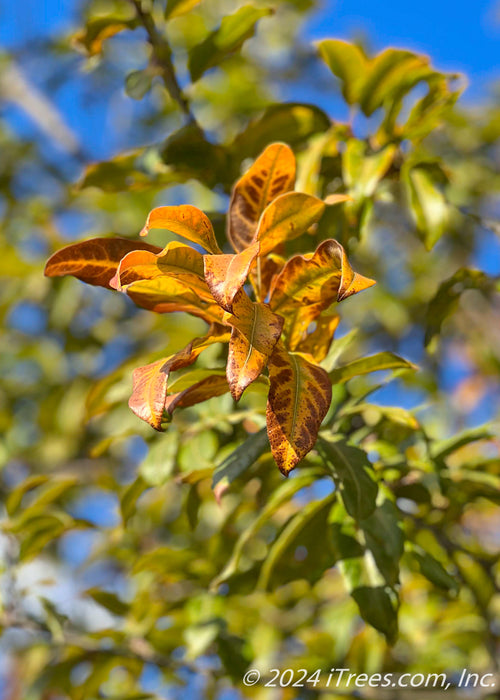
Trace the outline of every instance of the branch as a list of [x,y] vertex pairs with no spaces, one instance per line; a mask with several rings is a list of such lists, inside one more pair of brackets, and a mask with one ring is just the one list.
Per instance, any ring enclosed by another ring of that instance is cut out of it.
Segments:
[[152,62],[159,70],[167,91],[173,100],[177,103],[184,114],[192,124],[197,124],[196,120],[190,108],[189,103],[183,93],[180,85],[178,81],[172,59],[172,51],[168,42],[159,32],[151,15],[143,10],[141,0],[130,0],[135,9],[138,18],[147,33],[148,39],[153,51]]

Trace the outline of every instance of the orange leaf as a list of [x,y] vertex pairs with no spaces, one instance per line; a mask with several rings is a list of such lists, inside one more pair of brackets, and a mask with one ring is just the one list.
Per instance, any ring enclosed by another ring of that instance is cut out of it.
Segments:
[[305,306],[289,307],[286,311],[284,328],[283,329],[283,335],[286,340],[286,345],[288,349],[294,351],[306,336],[309,326],[316,320],[323,310],[322,303]]
[[186,408],[214,397],[220,396],[229,391],[229,386],[225,376],[217,375],[211,375],[196,383],[182,391],[167,396],[164,409],[171,416],[176,408]]
[[146,223],[140,234],[141,236],[145,236],[152,228],[162,229],[166,229],[192,242],[200,245],[208,251],[212,253],[217,254],[221,252],[216,240],[212,225],[207,216],[199,208],[189,205],[181,205],[177,206],[164,206],[153,209],[148,216]]
[[258,223],[263,211],[269,203],[279,195],[292,190],[294,185],[296,168],[294,155],[291,149],[285,143],[275,143],[268,146],[234,187],[229,207],[227,232],[227,236],[236,251],[240,252],[250,245],[254,238]]
[[266,365],[269,357],[281,334],[283,319],[272,312],[266,304],[251,301],[244,291],[240,289],[233,303],[233,315],[225,314],[225,321],[233,327],[231,335],[227,365],[227,377],[233,398],[238,401],[246,387],[252,382],[257,379]]
[[320,244],[313,255],[298,255],[291,258],[275,280],[271,293],[270,306],[274,311],[292,308],[301,305],[320,305],[323,310],[335,301],[340,301],[357,292],[372,286],[375,282],[354,272],[349,263],[343,247],[336,240],[330,239]]
[[327,373],[321,368],[313,364],[303,355],[286,351],[282,345],[278,343],[269,361],[270,388],[267,407],[267,427],[272,453],[281,472],[286,476],[314,446],[322,422],[331,403],[331,386]]
[[156,430],[162,431],[161,425],[167,397],[167,385],[170,372],[174,371],[192,364],[203,350],[216,342],[227,342],[230,334],[225,332],[220,328],[214,326],[212,333],[202,338],[195,339],[184,348],[174,355],[168,358],[164,358],[145,366],[135,369],[133,373],[133,392],[129,400],[129,407],[137,416],[148,423]]
[[139,250],[157,253],[162,249],[146,243],[122,238],[96,238],[67,246],[53,254],[46,263],[44,274],[49,277],[55,277],[71,275],[89,284],[110,288],[110,281],[115,274],[121,259],[129,252]]
[[169,275],[162,275],[151,279],[139,280],[130,284],[126,288],[127,295],[140,307],[159,313],[168,313],[178,311],[183,311],[199,317],[210,323],[221,323],[224,314],[223,310],[214,302],[210,302],[210,293],[203,280],[199,280],[200,288],[204,290],[202,295],[188,283]]
[[340,317],[336,315],[325,315],[318,316],[316,323],[316,328],[303,339],[297,346],[297,351],[311,355],[317,363],[321,362],[327,355],[334,336],[334,333],[340,321]]
[[205,280],[214,298],[225,311],[231,312],[234,298],[245,282],[252,263],[258,254],[260,247],[259,243],[255,243],[238,254],[204,255]]
[[289,192],[279,196],[268,205],[261,216],[255,238],[261,243],[260,255],[265,255],[282,242],[293,239],[301,235],[311,226],[319,221],[325,209],[325,202],[311,195],[295,192]]

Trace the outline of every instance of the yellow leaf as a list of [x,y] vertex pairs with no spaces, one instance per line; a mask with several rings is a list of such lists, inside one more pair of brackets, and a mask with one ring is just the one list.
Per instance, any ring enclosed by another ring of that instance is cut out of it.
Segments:
[[235,298],[233,305],[233,315],[226,314],[225,321],[233,327],[229,348],[227,367],[227,377],[233,398],[237,401],[250,383],[257,379],[266,365],[269,357],[281,334],[283,319],[272,312],[266,304],[251,301],[244,291],[240,290]]
[[179,242],[173,241],[166,246],[164,250],[156,254],[139,251],[126,255],[120,262],[116,275],[110,282],[110,286],[126,292],[128,285],[140,280],[152,280],[162,276],[166,276],[175,278],[195,292],[203,300],[213,302],[213,298],[204,280],[203,255],[191,247]]
[[331,385],[327,373],[321,368],[313,364],[303,355],[286,351],[282,344],[277,344],[269,360],[270,388],[267,407],[267,427],[272,453],[281,472],[286,476],[314,446],[322,422],[328,410],[331,400]]
[[213,297],[225,311],[231,312],[234,298],[245,282],[251,266],[259,251],[260,243],[254,243],[238,254],[204,255],[204,261],[205,279]]
[[294,351],[297,347],[305,338],[309,327],[318,317],[321,313],[323,309],[322,303],[301,306],[291,307],[286,309],[285,320],[283,331],[283,335],[286,340],[286,345],[288,349]]
[[253,241],[260,217],[268,204],[278,196],[293,189],[296,169],[295,158],[291,149],[285,143],[275,143],[268,146],[244,175],[235,185],[229,207],[227,236],[236,251],[242,251]]
[[319,316],[316,320],[316,328],[303,339],[297,346],[297,351],[311,355],[317,363],[321,362],[326,356],[329,350],[334,337],[334,333],[340,321],[340,317],[336,315],[325,315]]
[[171,372],[192,364],[203,350],[216,342],[228,342],[229,334],[219,327],[214,326],[211,333],[204,337],[195,339],[179,352],[168,358],[164,358],[145,366],[136,369],[133,373],[133,392],[129,400],[129,407],[137,416],[151,425],[155,430],[162,431],[161,425],[166,403],[168,378]]
[[335,301],[340,301],[355,293],[372,286],[375,282],[354,272],[349,263],[343,247],[336,240],[330,239],[320,244],[312,256],[297,255],[291,258],[275,280],[271,293],[270,306],[275,311],[306,305],[315,305],[319,304],[321,309],[325,309]]
[[130,284],[126,288],[126,293],[138,306],[159,313],[168,313],[178,311],[183,311],[199,317],[210,323],[221,323],[224,312],[214,301],[210,302],[210,293],[202,279],[199,284],[204,290],[203,297],[188,284],[174,277],[167,275],[162,275],[151,279],[139,280]]
[[317,198],[307,194],[295,192],[289,192],[279,196],[268,205],[261,216],[255,237],[261,244],[260,255],[265,255],[282,242],[296,238],[302,234],[320,219],[326,206],[324,202]]
[[166,229],[192,242],[200,245],[208,251],[212,253],[217,254],[221,252],[216,240],[212,225],[207,216],[199,208],[189,205],[181,205],[177,206],[164,206],[153,209],[148,216],[146,223],[140,234],[141,236],[145,236],[152,228],[162,229]]

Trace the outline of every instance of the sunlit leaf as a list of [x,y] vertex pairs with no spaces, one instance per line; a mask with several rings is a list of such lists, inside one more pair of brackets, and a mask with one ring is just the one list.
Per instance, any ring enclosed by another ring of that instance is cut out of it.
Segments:
[[241,251],[250,245],[254,237],[261,215],[269,203],[279,195],[287,192],[293,189],[296,168],[294,152],[284,143],[274,143],[267,147],[264,151],[236,184],[233,190],[228,215],[227,236],[236,251]]
[[222,332],[210,334],[202,338],[195,339],[184,348],[171,357],[162,359],[145,366],[136,369],[133,374],[133,392],[128,405],[136,415],[157,430],[161,432],[166,399],[168,379],[171,372],[190,365],[196,360],[200,353],[215,342],[228,342],[228,334]]
[[337,368],[329,372],[329,376],[332,384],[335,384],[347,381],[353,377],[362,375],[381,370],[416,370],[417,368],[414,364],[390,352],[382,352],[374,355],[359,359]]
[[340,321],[340,317],[336,315],[330,315],[326,314],[318,316],[315,322],[316,326],[314,330],[306,335],[306,336],[296,347],[297,351],[303,353],[310,354],[318,364],[323,361],[327,354],[334,337],[334,333]]
[[261,217],[256,234],[256,238],[261,244],[260,254],[265,255],[281,243],[295,238],[306,232],[308,228],[318,221],[321,217],[325,208],[324,202],[310,195],[294,192],[289,192],[279,196],[267,206]]
[[318,42],[317,46],[321,57],[336,77],[341,81],[342,87],[342,93],[349,104],[353,104],[358,102],[360,97],[360,92],[365,79],[368,65],[368,60],[360,48],[354,44],[335,39],[329,39]]
[[201,43],[192,48],[189,53],[188,66],[192,81],[197,81],[208,69],[218,65],[229,55],[239,49],[247,39],[253,35],[258,20],[273,13],[269,8],[257,8],[251,5],[247,5],[238,9],[234,14],[225,16],[222,20],[219,28],[214,31]]
[[110,281],[116,273],[120,261],[127,253],[137,250],[148,251],[152,253],[158,253],[162,249],[141,241],[136,241],[120,238],[96,238],[79,243],[73,244],[59,250],[50,257],[46,264],[44,274],[49,277],[55,277],[71,275],[89,284],[110,288]]
[[200,4],[201,0],[167,0],[165,12],[165,19],[171,19],[183,15],[189,12],[193,9]]
[[179,392],[173,393],[168,395],[165,402],[165,410],[170,416],[178,408],[186,408],[214,397],[220,396],[229,391],[229,386],[225,374],[213,373],[196,383]]
[[449,208],[445,197],[434,178],[431,171],[425,167],[416,166],[405,169],[403,180],[406,187],[411,213],[416,225],[417,232],[428,250],[432,248],[445,232],[449,222]]
[[212,253],[217,254],[221,252],[217,243],[211,222],[205,214],[198,208],[190,205],[180,205],[176,206],[164,206],[153,209],[148,216],[146,223],[141,232],[142,237],[146,235],[150,229],[166,229],[192,242],[200,245],[208,251]]
[[278,344],[269,360],[270,388],[267,409],[267,428],[273,456],[281,472],[286,476],[314,446],[322,421],[328,410],[331,400],[331,384],[325,371],[307,360],[304,356],[286,351],[284,347]]
[[385,498],[382,504],[378,505],[371,515],[363,520],[361,524],[365,537],[367,548],[371,551],[380,572],[388,585],[393,586],[399,583],[399,562],[404,550],[404,542],[405,538],[398,510],[391,500]]
[[137,27],[139,23],[136,18],[126,18],[110,15],[103,17],[96,17],[87,22],[86,26],[75,34],[72,39],[74,44],[78,47],[83,47],[90,57],[102,53],[104,41],[127,29],[133,29]]
[[242,289],[234,300],[232,315],[228,315],[225,320],[233,327],[231,335],[227,365],[227,376],[233,398],[238,401],[246,387],[258,377],[266,365],[281,334],[283,319],[272,312],[266,304],[251,301]]
[[327,240],[320,244],[313,255],[298,255],[291,258],[275,280],[271,292],[270,305],[273,310],[280,312],[291,307],[319,304],[324,310],[335,301],[340,301],[355,293],[372,286],[375,282],[356,273],[352,270],[342,246],[336,240]]
[[238,254],[204,255],[205,279],[213,297],[224,310],[232,313],[235,296],[244,285],[252,264],[259,252],[260,244],[256,242]]

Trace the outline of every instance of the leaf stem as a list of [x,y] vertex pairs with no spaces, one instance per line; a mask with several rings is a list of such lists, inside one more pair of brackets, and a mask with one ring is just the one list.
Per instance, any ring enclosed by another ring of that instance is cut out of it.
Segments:
[[192,112],[188,100],[184,95],[178,80],[172,60],[172,51],[168,42],[159,32],[155,23],[150,13],[144,11],[141,0],[130,0],[135,9],[138,18],[147,33],[148,39],[153,51],[152,62],[159,70],[166,89],[171,98],[177,103],[181,110],[191,123],[197,124],[196,118]]

